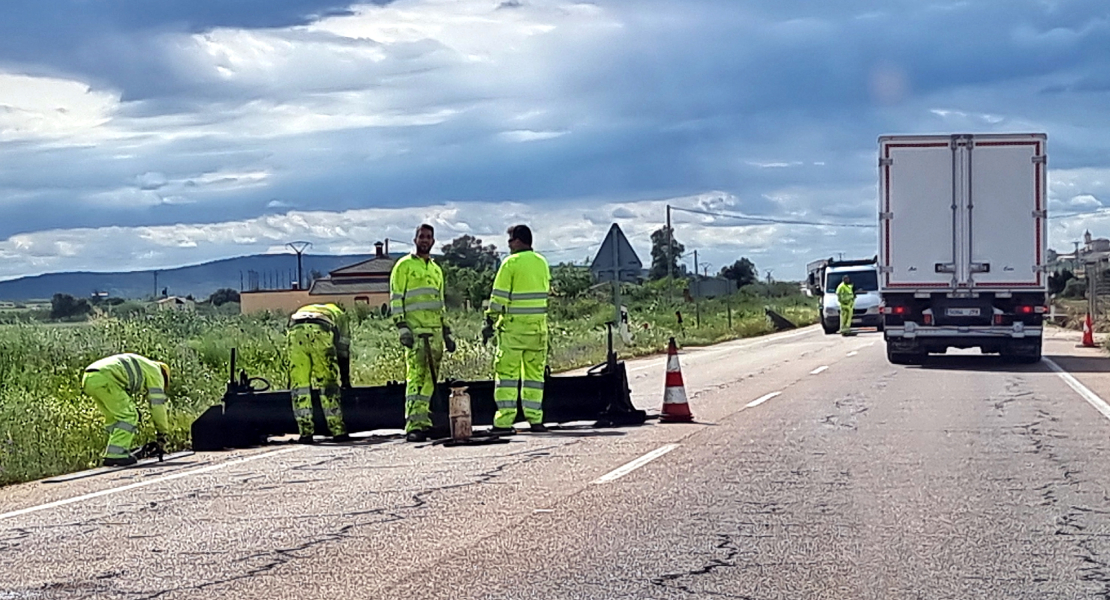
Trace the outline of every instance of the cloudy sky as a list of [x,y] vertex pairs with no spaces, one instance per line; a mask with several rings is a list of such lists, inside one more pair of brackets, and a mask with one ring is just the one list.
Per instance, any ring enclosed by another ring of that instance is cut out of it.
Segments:
[[[890,133],[1045,131],[1050,139],[1051,246],[1067,251],[1085,228],[1110,238],[1110,134],[1110,5],[1103,0],[840,0],[593,0],[379,0],[366,4],[313,0],[5,0],[0,39],[0,279],[54,271],[163,268],[280,249],[290,240],[310,240],[316,253],[368,252],[378,239],[410,240],[417,221],[432,221],[442,242],[466,232],[504,246],[504,229],[510,222],[527,221],[552,262],[587,259],[613,221],[620,224],[648,263],[649,233],[663,224],[666,204],[774,218],[855,224],[875,222],[876,137]],[[806,261],[833,254],[872,256],[876,245],[874,229],[755,224],[731,218],[675,213],[676,236],[715,271],[743,255],[781,279],[800,278]]]

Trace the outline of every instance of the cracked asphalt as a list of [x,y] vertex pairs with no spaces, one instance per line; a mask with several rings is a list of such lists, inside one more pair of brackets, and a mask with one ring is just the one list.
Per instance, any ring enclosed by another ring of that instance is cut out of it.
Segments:
[[[580,427],[514,436],[510,444],[451,448],[378,438],[346,446],[275,446],[247,451],[193,455],[156,468],[136,469],[62,483],[40,482],[0,489],[0,600],[71,598],[172,599],[237,598],[784,598],[1110,598],[1110,422],[1045,365],[1009,365],[971,352],[933,358],[922,368],[888,365],[880,335],[840,338],[812,329],[683,352],[682,367],[696,422],[598,431]],[[1110,362],[1098,351],[1076,348],[1077,336],[1054,330],[1045,353],[1095,393],[1110,399]],[[656,411],[661,404],[664,359],[656,357],[628,363],[636,404]],[[614,480],[594,482],[625,464],[671,443],[675,448]]]

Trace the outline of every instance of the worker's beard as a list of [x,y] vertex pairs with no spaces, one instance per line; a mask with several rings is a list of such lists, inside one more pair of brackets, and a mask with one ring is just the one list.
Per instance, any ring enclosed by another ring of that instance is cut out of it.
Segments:
[[429,255],[431,250],[434,245],[434,242],[425,243],[419,242],[416,245],[416,254],[419,256],[423,256],[425,257]]

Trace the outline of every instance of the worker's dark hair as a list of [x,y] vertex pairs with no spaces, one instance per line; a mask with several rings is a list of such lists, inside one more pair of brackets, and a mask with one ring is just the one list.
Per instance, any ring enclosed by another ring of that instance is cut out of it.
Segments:
[[415,237],[419,236],[420,231],[425,230],[429,231],[434,237],[435,231],[434,227],[428,224],[424,223],[417,227],[415,231]]
[[511,239],[515,239],[531,247],[533,241],[532,232],[528,226],[521,224],[508,227],[507,233]]

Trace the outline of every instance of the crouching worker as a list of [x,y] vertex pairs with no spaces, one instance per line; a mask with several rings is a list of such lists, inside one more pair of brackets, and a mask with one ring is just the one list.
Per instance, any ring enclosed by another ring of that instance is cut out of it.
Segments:
[[104,466],[126,466],[134,464],[138,461],[131,453],[133,441],[139,425],[137,408],[133,399],[145,395],[151,405],[151,411],[157,435],[156,442],[161,448],[165,447],[168,424],[165,392],[169,382],[169,367],[164,363],[155,361],[136,354],[119,354],[96,361],[85,369],[82,379],[82,386],[85,392],[94,399],[106,419],[109,436],[103,462]]
[[300,435],[299,443],[312,443],[314,431],[311,389],[321,390],[320,401],[327,424],[334,441],[343,442],[351,440],[345,429],[340,403],[341,393],[341,364],[349,364],[349,317],[338,305],[328,303],[307,305],[297,310],[290,318],[287,339],[291,370],[290,375],[293,408]]

